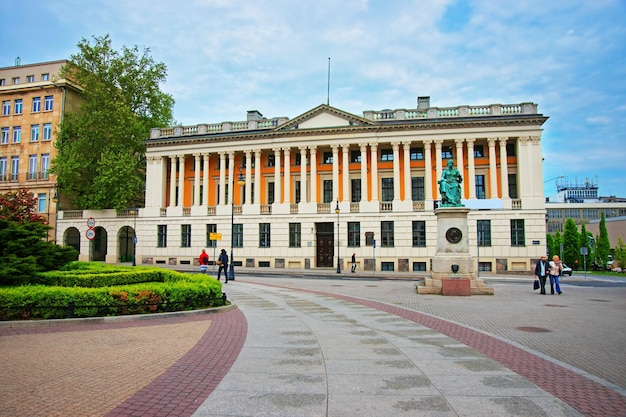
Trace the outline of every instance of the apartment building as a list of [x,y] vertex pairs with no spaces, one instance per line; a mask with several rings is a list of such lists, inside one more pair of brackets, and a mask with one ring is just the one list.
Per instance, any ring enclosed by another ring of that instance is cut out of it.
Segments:
[[53,229],[49,235],[49,239],[54,239],[56,224],[57,202],[55,198],[57,185],[55,177],[49,174],[50,164],[56,155],[55,142],[59,125],[67,112],[75,110],[78,104],[78,89],[66,80],[59,76],[60,69],[67,62],[64,60],[22,65],[19,57],[13,66],[0,68],[0,101],[2,106],[0,114],[0,193],[15,191],[25,188],[30,191],[37,200],[37,211],[48,218]]
[[419,97],[415,108],[363,112],[360,116],[323,104],[292,119],[285,117],[264,118],[259,111],[248,111],[247,120],[153,129],[146,143],[147,170],[145,207],[116,211],[60,211],[58,239],[79,249],[82,258],[113,263],[134,258],[137,264],[194,265],[202,248],[207,248],[213,261],[213,249],[226,249],[232,254],[236,268],[338,268],[343,272],[354,252],[360,268],[368,270],[407,271],[428,271],[437,246],[436,212],[440,195],[437,182],[450,158],[462,173],[463,204],[469,209],[468,221],[471,252],[480,271],[529,271],[534,260],[545,253],[546,217],[542,172],[542,126],[546,119],[533,103],[446,107],[431,107],[429,97]]

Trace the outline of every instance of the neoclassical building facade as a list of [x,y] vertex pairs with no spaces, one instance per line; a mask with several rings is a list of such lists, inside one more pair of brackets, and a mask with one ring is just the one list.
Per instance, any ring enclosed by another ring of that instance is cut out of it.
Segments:
[[419,97],[417,108],[364,112],[361,117],[324,104],[294,118],[265,118],[257,111],[249,111],[245,121],[154,129],[146,141],[147,157],[145,207],[118,211],[68,211],[60,213],[58,238],[80,249],[82,258],[110,262],[129,260],[131,251],[137,264],[193,265],[201,249],[207,248],[213,261],[213,248],[231,251],[237,268],[347,268],[354,253],[360,269],[383,271],[428,271],[436,250],[437,234],[436,210],[440,196],[437,182],[450,158],[462,173],[463,204],[470,209],[468,217],[471,250],[480,272],[529,271],[533,261],[545,252],[546,215],[543,189],[541,133],[546,117],[538,113],[536,103],[431,108],[429,97]]

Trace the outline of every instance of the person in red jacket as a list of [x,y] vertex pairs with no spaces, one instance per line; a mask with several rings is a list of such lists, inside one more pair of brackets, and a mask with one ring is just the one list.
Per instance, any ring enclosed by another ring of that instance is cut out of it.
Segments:
[[200,265],[200,269],[202,273],[206,273],[208,267],[209,261],[209,257],[205,249],[202,249],[202,251],[198,259],[198,261]]

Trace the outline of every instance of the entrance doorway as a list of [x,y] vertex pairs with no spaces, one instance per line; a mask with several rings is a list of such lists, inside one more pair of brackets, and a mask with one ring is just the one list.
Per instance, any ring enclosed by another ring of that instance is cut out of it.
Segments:
[[330,222],[325,223],[316,223],[316,243],[317,247],[316,258],[316,267],[332,267],[334,264],[334,223]]

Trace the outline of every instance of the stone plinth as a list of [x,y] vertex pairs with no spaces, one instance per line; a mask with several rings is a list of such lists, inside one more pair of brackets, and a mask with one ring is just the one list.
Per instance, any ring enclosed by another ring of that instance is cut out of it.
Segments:
[[470,279],[462,278],[461,279],[455,278],[445,278],[441,280],[442,282],[442,295],[447,296],[471,296],[471,288]]

